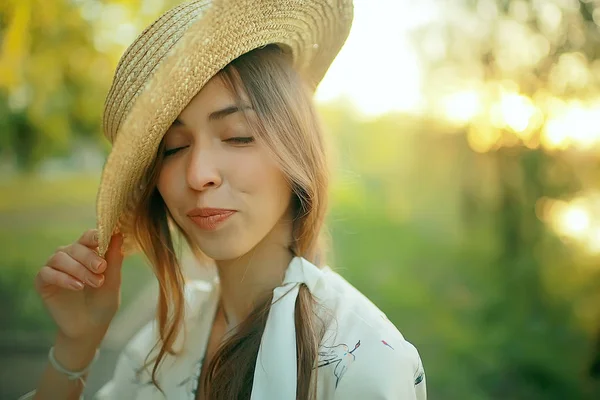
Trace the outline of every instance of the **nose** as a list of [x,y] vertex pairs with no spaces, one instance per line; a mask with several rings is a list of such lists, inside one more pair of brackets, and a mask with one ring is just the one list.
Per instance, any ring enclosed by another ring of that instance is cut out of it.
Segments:
[[217,163],[217,158],[214,151],[207,149],[192,149],[191,156],[187,167],[186,174],[187,183],[191,189],[199,191],[205,190],[212,187],[217,187],[221,185],[222,179]]

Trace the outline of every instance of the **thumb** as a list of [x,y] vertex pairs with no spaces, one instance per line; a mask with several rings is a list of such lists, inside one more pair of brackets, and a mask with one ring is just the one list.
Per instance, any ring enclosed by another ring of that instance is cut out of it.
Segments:
[[120,232],[112,236],[107,250],[105,255],[105,259],[107,262],[107,266],[104,273],[105,281],[103,287],[112,288],[119,288],[121,281],[121,269],[124,257],[121,249],[123,242],[123,236]]

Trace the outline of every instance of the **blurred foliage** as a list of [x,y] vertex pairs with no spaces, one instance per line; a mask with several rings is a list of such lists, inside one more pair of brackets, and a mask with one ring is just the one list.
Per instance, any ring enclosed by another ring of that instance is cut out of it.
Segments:
[[[54,325],[33,288],[35,274],[57,247],[73,242],[86,230],[95,226],[94,201],[98,180],[97,176],[79,176],[52,182],[30,177],[0,184],[0,268],[0,300],[4,306],[0,314],[0,330],[17,331],[27,330],[44,331],[49,335],[53,335]],[[152,274],[139,256],[125,261],[123,272],[123,307],[126,307],[140,289],[149,282]]]
[[503,79],[510,80],[517,84],[522,92],[531,95],[541,90],[562,96],[597,96],[600,85],[600,32],[598,28],[600,14],[597,0],[457,0],[440,6],[443,19],[434,24],[424,26],[414,34],[419,44],[418,48],[427,61],[429,89],[439,96],[441,86],[447,89],[455,85],[467,82]]
[[[470,234],[486,228],[493,232],[494,250],[485,255],[488,289],[477,313],[478,334],[469,341],[467,368],[482,398],[595,398],[599,397],[598,378],[589,367],[599,355],[593,341],[600,329],[600,275],[598,271],[595,244],[597,221],[587,222],[588,214],[597,212],[595,208],[581,213],[582,218],[567,221],[571,231],[585,237],[593,254],[583,254],[563,241],[546,224],[559,216],[543,208],[543,199],[571,199],[598,191],[598,154],[599,127],[594,124],[598,111],[600,64],[598,60],[600,9],[597,1],[522,1],[466,0],[441,5],[443,20],[423,27],[414,35],[428,71],[425,89],[432,104],[442,104],[443,113],[454,122],[454,131],[467,139],[470,147],[481,155],[469,155],[463,162],[468,166],[461,175],[463,222],[467,239],[466,252],[477,238]],[[480,345],[493,350],[495,357],[480,359],[474,354]],[[449,383],[444,394],[456,389],[456,382]]]
[[[431,398],[468,399],[558,399],[595,398],[600,393],[597,380],[590,375],[589,369],[594,357],[594,337],[598,327],[600,276],[596,267],[599,257],[564,244],[536,213],[539,199],[545,196],[562,196],[580,188],[576,178],[578,169],[561,154],[520,147],[503,147],[483,154],[471,151],[465,134],[448,134],[450,127],[408,116],[392,116],[369,122],[353,121],[352,112],[348,110],[341,119],[334,109],[321,108],[326,124],[334,132],[338,175],[334,192],[334,208],[331,221],[335,246],[335,264],[346,277],[378,304],[421,351],[428,373]],[[399,157],[387,163],[378,159],[382,146]],[[562,180],[549,171],[560,168]],[[359,177],[346,171],[360,171]]]
[[[600,62],[597,58],[600,47],[600,2],[593,0],[459,0],[435,3],[440,17],[416,30],[413,39],[421,55],[426,78],[422,87],[429,106],[425,116],[387,115],[363,121],[348,103],[320,106],[335,157],[332,213],[328,219],[334,241],[333,266],[386,312],[408,339],[419,348],[427,370],[430,398],[446,399],[600,399],[600,200],[598,157],[600,153]],[[25,171],[47,158],[76,151],[82,138],[104,150],[100,124],[103,102],[117,59],[139,30],[175,1],[151,0],[11,0],[0,2],[0,159],[10,159]],[[0,301],[8,305],[0,315],[0,326],[12,329],[51,329],[51,324],[30,287],[35,273],[52,251],[94,225],[94,198],[99,176],[77,175],[65,178],[18,177],[0,184]],[[140,259],[132,259],[125,270],[125,303],[151,275]]]
[[[95,51],[90,26],[83,18],[79,10],[67,1],[2,1],[1,12],[4,31],[0,61],[0,114],[3,124],[3,138],[0,144],[0,152],[9,153],[21,167],[28,168],[45,156],[63,154],[68,150],[73,135],[78,134],[96,137],[101,108],[101,99],[110,75],[110,66],[105,57]],[[99,73],[89,74],[91,69]]]
[[140,29],[153,20],[162,9],[177,1],[166,1],[118,0],[112,1],[86,0],[5,0],[0,3],[0,131],[0,156],[12,159],[22,169],[29,170],[46,157],[64,155],[73,150],[74,138],[84,138],[99,144],[105,144],[100,133],[100,124],[104,101],[117,62],[126,45],[133,40]]

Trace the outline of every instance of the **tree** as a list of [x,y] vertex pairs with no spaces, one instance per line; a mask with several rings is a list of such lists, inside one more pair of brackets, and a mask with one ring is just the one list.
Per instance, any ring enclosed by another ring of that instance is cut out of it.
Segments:
[[[539,219],[535,210],[543,197],[567,199],[585,187],[579,176],[578,162],[568,162],[578,150],[564,146],[565,151],[551,151],[547,127],[556,106],[572,100],[580,108],[597,99],[600,87],[598,54],[600,47],[599,21],[600,9],[594,1],[537,1],[467,0],[445,4],[440,13],[444,18],[416,32],[415,39],[427,64],[426,91],[432,105],[454,92],[473,91],[480,107],[464,126],[464,133],[477,153],[470,153],[465,160],[464,207],[469,227],[466,245],[474,239],[470,235],[483,225],[493,232],[495,250],[488,253],[486,289],[493,288],[493,294],[481,292],[480,296],[487,299],[476,324],[482,328],[481,340],[496,343],[495,363],[481,363],[475,367],[478,382],[492,398],[580,398],[592,395],[593,387],[589,378],[581,375],[589,360],[587,356],[593,348],[593,333],[583,327],[591,325],[574,315],[575,304],[558,297],[551,284],[567,286],[577,258]],[[481,189],[489,184],[474,166],[484,162],[496,172],[492,197]],[[514,122],[514,116],[525,109],[518,101],[525,103],[533,110],[522,125]],[[548,281],[549,269],[562,268],[563,281]],[[552,170],[562,169],[562,179],[557,179]],[[597,154],[589,149],[586,154],[598,162]],[[577,130],[576,126],[561,125],[561,130]],[[569,293],[583,292],[584,288],[575,286]],[[460,102],[461,97],[451,97],[452,101]],[[586,300],[592,302],[598,298],[588,296]],[[479,273],[468,269],[462,273]],[[459,103],[455,108],[469,106]],[[477,142],[487,140],[483,147]]]
[[0,54],[0,125],[3,133],[0,142],[0,157],[12,159],[23,169],[30,169],[46,156],[63,155],[73,150],[73,138],[81,138],[98,143],[105,143],[100,133],[103,104],[119,57],[140,31],[171,4],[173,0],[161,2],[137,0],[104,1],[94,0],[8,0],[0,3],[0,28],[2,32]]

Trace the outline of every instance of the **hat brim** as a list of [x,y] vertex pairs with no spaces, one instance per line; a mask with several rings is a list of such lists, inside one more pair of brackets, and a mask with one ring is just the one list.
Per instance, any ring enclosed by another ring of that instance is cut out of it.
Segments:
[[[138,89],[120,124],[110,136],[113,141],[113,146],[104,166],[97,196],[97,223],[99,242],[99,255],[104,256],[111,236],[117,229],[125,234],[124,250],[126,254],[137,250],[127,232],[131,227],[130,218],[136,203],[142,177],[154,160],[160,141],[169,127],[191,100],[211,78],[233,60],[245,53],[269,44],[277,44],[291,55],[295,68],[314,89],[320,82],[348,36],[353,16],[352,0],[216,0],[199,5],[204,8],[194,21],[187,23],[180,38],[159,61],[148,80]],[[143,32],[132,47],[143,39]],[[107,100],[106,110],[113,105]]]

